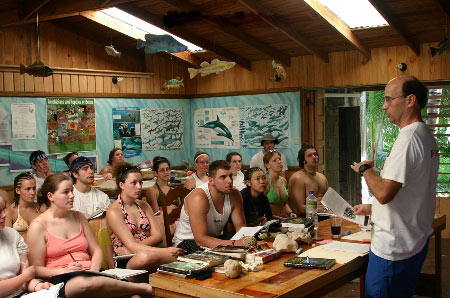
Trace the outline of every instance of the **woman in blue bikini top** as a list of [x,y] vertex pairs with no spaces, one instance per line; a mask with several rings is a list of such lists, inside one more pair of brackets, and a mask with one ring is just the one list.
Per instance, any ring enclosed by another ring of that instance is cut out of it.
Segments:
[[287,182],[285,178],[280,176],[281,171],[282,172],[283,168],[281,160],[281,156],[279,152],[273,150],[266,153],[263,158],[264,163],[266,170],[267,168],[269,182],[266,187],[266,192],[272,211],[274,219],[284,219],[288,217],[296,217],[296,214],[292,210],[288,202],[288,191],[286,187]]

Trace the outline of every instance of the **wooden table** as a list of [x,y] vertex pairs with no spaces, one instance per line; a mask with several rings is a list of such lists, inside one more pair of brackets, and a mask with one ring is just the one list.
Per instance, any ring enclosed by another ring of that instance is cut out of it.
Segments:
[[[185,279],[173,276],[156,273],[150,276],[150,283],[154,290],[154,295],[162,297],[274,297],[317,297],[335,289],[346,283],[365,274],[368,260],[368,256],[358,257],[345,264],[336,264],[330,270],[307,269],[285,267],[282,263],[295,254],[284,254],[280,259],[264,264],[264,269],[259,272],[253,272],[243,275],[239,279],[230,280],[224,274],[214,273],[212,277],[203,281],[192,279]],[[328,219],[319,223],[319,237],[325,239],[331,239],[331,232]],[[342,230],[355,232],[359,231],[359,226],[344,220]],[[305,250],[312,246],[304,245]]]

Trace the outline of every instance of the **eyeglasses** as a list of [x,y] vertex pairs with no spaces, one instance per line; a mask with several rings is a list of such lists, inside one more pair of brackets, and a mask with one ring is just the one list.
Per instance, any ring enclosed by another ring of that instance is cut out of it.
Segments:
[[270,153],[279,152],[275,149],[271,150],[267,151]]
[[400,96],[395,97],[385,96],[385,103],[389,104],[393,101],[398,98],[403,97],[402,95]]

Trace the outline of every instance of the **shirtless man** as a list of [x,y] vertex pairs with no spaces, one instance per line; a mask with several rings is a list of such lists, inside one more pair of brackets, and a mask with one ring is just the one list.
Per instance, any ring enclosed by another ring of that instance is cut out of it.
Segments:
[[237,232],[246,225],[243,209],[242,198],[239,191],[233,188],[232,181],[232,173],[229,163],[223,160],[218,160],[210,164],[208,172],[210,174],[208,183],[204,183],[191,192],[185,199],[180,216],[180,221],[175,231],[174,240],[175,246],[182,248],[190,252],[192,245],[212,248],[221,245],[243,245],[243,238],[237,241],[231,240],[223,240],[219,238],[230,217]]
[[309,190],[313,190],[315,195],[318,200],[318,212],[323,212],[323,206],[320,201],[328,188],[328,181],[324,175],[316,171],[318,165],[319,157],[316,149],[311,145],[303,145],[298,154],[299,165],[301,169],[293,174],[290,178],[288,187],[288,191],[290,196],[290,204],[293,211],[299,216],[306,214],[306,198],[309,194]]

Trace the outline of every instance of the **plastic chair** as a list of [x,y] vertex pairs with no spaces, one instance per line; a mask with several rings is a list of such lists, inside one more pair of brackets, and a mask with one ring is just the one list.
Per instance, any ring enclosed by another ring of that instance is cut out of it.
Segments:
[[[170,225],[174,224],[174,223],[179,219],[183,203],[184,203],[184,199],[191,191],[182,186],[178,186],[168,191],[167,195],[162,195],[162,205],[161,207],[163,216],[165,237],[166,239],[166,243],[168,247],[172,246],[172,240],[173,236],[170,229]],[[167,207],[171,205],[171,204],[179,198],[179,205],[168,213]]]

